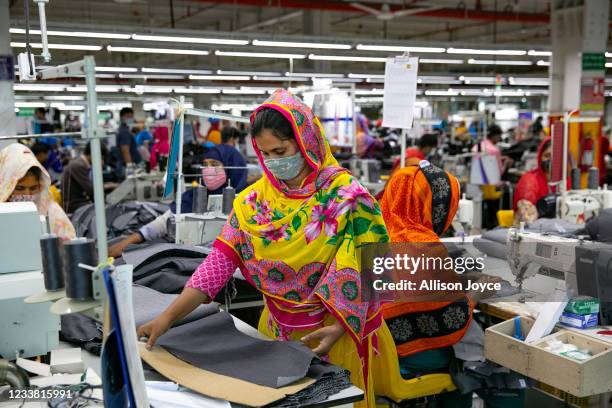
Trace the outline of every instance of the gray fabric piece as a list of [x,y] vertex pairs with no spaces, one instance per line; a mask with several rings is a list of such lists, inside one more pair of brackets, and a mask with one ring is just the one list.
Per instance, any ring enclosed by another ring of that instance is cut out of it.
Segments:
[[[137,327],[152,320],[157,317],[172,304],[178,296],[173,294],[165,294],[149,288],[133,284],[132,289],[133,304],[135,321]],[[211,314],[219,312],[219,304],[213,303],[200,305],[183,319],[174,323],[173,327],[188,323],[202,318]]]
[[261,340],[247,335],[237,330],[230,315],[224,311],[206,317],[171,329],[158,339],[157,344],[178,358],[190,364],[205,370],[269,387],[278,388],[292,383],[305,377],[313,360],[317,359],[316,355],[302,343],[290,341],[286,342]]
[[489,256],[495,257],[501,259],[506,259],[506,244],[494,241],[489,239],[483,238],[474,238],[473,243],[474,247],[483,253]]
[[608,243],[612,243],[612,209],[605,209],[601,210],[598,216],[594,217],[587,222],[585,227],[585,231],[586,235],[589,235],[591,239],[600,242]]
[[129,264],[132,264],[135,270],[147,263],[170,256],[173,257],[185,257],[203,259],[207,256],[208,251],[202,248],[193,246],[181,245],[170,243],[152,243],[130,247],[124,252],[122,256],[125,262]]
[[478,361],[483,362],[485,361],[484,350],[484,332],[475,320],[472,320],[463,338],[457,343],[452,346],[456,358],[462,360],[471,362]]

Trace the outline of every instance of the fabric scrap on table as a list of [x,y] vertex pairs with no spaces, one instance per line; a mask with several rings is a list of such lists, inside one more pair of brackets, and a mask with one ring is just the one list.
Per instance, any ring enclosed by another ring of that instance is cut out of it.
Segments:
[[308,405],[316,404],[326,400],[331,396],[351,386],[350,373],[348,370],[321,361],[313,362],[306,376],[318,380],[309,387],[272,404],[267,407],[282,408],[296,408]]
[[229,313],[221,312],[171,329],[157,340],[157,344],[178,358],[196,367],[219,374],[274,388],[283,387],[305,377],[313,360],[317,359],[316,355],[302,343],[291,341],[285,342],[256,339],[239,331],[235,326]]

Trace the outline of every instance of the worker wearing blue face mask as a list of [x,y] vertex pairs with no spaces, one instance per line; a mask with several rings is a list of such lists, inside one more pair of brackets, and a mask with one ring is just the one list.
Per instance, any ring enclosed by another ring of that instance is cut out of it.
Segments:
[[132,132],[132,128],[134,124],[134,113],[132,109],[127,107],[120,110],[120,119],[121,123],[117,132],[116,139],[116,144],[119,151],[118,164],[118,168],[122,170],[126,166],[141,163],[141,157],[138,151],[138,146],[134,135]]

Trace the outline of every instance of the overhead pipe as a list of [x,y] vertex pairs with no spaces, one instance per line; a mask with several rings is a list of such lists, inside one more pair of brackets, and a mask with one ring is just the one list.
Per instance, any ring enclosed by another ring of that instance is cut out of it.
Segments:
[[[549,14],[516,12],[502,12],[488,11],[480,9],[454,8],[443,8],[434,10],[423,10],[412,15],[415,16],[450,19],[511,22],[535,24],[547,24],[551,21]],[[353,7],[349,3],[323,0],[284,0],[279,4],[284,8],[297,8],[307,10],[321,10],[345,12],[364,13],[364,12]],[[234,4],[246,6],[266,7],[270,7],[270,0],[217,0],[216,4]],[[405,10],[405,8],[392,6],[390,12]],[[202,0],[195,1],[210,3],[210,1]]]

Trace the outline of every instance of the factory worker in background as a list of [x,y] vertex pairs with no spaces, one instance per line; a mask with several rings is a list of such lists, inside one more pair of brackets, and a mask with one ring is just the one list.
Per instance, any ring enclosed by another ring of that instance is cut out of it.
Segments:
[[173,304],[157,318],[138,328],[138,336],[148,336],[148,348],[175,322],[204,302],[209,302],[224,287],[238,266],[249,282],[264,294],[266,305],[260,320],[259,331],[268,336],[280,340],[300,340],[312,348],[315,353],[328,356],[330,362],[351,371],[351,381],[366,392],[365,402],[356,405],[374,407],[376,381],[385,381],[386,372],[375,373],[370,369],[376,343],[381,354],[383,348],[394,353],[393,341],[389,335],[382,339],[378,329],[384,324],[380,307],[374,300],[363,300],[361,292],[361,246],[370,242],[386,242],[388,238],[380,210],[374,199],[347,170],[339,166],[332,154],[319,122],[309,107],[286,90],[277,90],[251,116],[253,145],[265,174],[260,180],[246,189],[234,199],[233,210],[211,253],[194,273],[181,294]]
[[48,216],[52,232],[64,241],[76,237],[75,229],[61,207],[53,200],[49,191],[51,181],[48,173],[28,147],[18,143],[13,143],[0,151],[0,202],[30,201],[35,203],[40,215]]
[[[246,165],[243,161],[245,169],[224,169],[225,166],[238,167],[239,163],[234,162],[236,158],[229,149],[235,149],[230,146],[217,145],[203,154],[203,162],[206,167],[202,168],[202,180],[207,189],[208,195],[218,195],[223,193],[223,189],[230,183],[236,189],[236,193],[240,193],[246,186],[247,172]],[[142,228],[137,232],[129,236],[123,240],[109,247],[109,256],[119,257],[128,245],[165,238],[168,234],[168,220],[176,211],[176,205],[173,201],[170,209]],[[192,213],[193,190],[189,189],[182,195],[181,208],[181,213]],[[195,172],[190,169],[186,172]],[[185,177],[187,182],[189,177]]]

